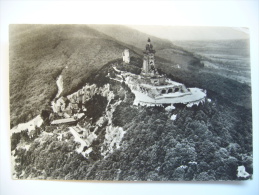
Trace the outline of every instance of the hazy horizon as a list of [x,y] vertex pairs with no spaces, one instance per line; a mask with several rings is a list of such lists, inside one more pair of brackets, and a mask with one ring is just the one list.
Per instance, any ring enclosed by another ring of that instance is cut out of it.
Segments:
[[148,34],[158,37],[158,38],[167,39],[171,41],[184,41],[191,40],[189,41],[202,40],[226,40],[245,39],[249,39],[249,30],[248,28],[240,27],[222,27],[194,26],[169,26],[149,25],[128,25],[126,26]]

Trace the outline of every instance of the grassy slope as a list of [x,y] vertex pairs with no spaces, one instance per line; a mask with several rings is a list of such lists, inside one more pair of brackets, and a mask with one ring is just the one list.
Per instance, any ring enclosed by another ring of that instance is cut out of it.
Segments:
[[64,78],[64,90],[63,94],[67,94],[74,90],[84,82],[90,74],[94,72],[110,61],[121,57],[121,53],[125,47],[105,35],[94,30],[84,25],[10,25],[10,100],[11,126],[28,120],[40,113],[41,110],[49,106],[51,101],[57,92],[56,80],[61,71]]

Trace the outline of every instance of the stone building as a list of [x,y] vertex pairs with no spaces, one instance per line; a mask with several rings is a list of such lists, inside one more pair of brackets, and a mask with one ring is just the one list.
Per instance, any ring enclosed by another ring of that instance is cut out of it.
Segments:
[[161,96],[167,97],[171,97],[178,96],[182,93],[185,94],[189,92],[187,88],[186,88],[184,84],[178,83],[175,82],[170,84],[157,86],[148,84],[140,84],[139,87],[140,92],[144,93],[150,97],[155,98],[157,98]]
[[123,61],[124,63],[129,64],[130,62],[130,60],[129,49],[125,49],[122,54]]
[[153,44],[152,46],[150,38],[148,38],[145,50],[143,51],[144,55],[143,60],[143,65],[142,72],[143,74],[147,74],[154,73],[155,69],[155,52],[156,52],[153,48]]
[[138,81],[138,85],[137,90],[147,95],[152,98],[173,98],[177,96],[181,96],[181,93],[186,95],[190,93],[184,84],[172,81],[166,80],[164,75],[159,75],[156,69],[155,60],[155,55],[156,51],[155,51],[151,42],[150,38],[148,38],[146,46],[144,51],[143,52],[144,55],[143,60],[143,65],[141,74],[141,78]]

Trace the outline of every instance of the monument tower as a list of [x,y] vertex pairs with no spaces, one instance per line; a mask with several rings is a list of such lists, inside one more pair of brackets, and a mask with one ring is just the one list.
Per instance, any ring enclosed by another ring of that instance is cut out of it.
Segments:
[[146,47],[143,53],[144,53],[143,65],[142,72],[142,73],[146,74],[151,73],[155,71],[155,61],[154,56],[156,51],[153,48],[153,44],[152,46],[151,41],[149,37],[147,41]]

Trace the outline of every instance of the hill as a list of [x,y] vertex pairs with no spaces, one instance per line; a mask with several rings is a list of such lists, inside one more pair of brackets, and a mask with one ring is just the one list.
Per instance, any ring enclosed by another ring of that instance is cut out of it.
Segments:
[[175,45],[171,42],[166,39],[162,39],[139,31],[125,26],[119,25],[88,25],[92,28],[111,37],[116,40],[126,44],[131,45],[130,49],[135,51],[141,55],[146,43],[148,36],[152,42],[155,47],[157,59],[162,58],[170,62],[174,66],[178,65],[183,68],[187,68],[191,64],[196,61],[200,60],[196,57],[195,57],[193,53],[186,50],[181,47]]
[[[224,99],[224,100],[249,109],[251,108],[251,85],[241,82],[240,85],[235,81],[239,79],[241,68],[244,63],[239,64],[235,61],[237,65],[231,66],[225,62],[220,66],[224,67],[223,71],[219,71],[206,66],[207,60],[204,56],[199,55],[193,47],[185,47],[189,50],[174,44],[169,40],[156,37],[122,25],[90,25],[88,26],[122,43],[128,44],[130,49],[141,55],[145,45],[147,37],[150,37],[152,43],[155,47],[156,53],[156,65],[161,73],[165,73],[174,80],[184,83],[190,87],[198,87],[206,89],[209,93]],[[228,35],[234,32],[236,36],[248,37],[242,32],[236,32],[235,30],[227,28],[197,28],[185,27],[181,28],[167,27],[163,27],[164,31],[172,32],[189,31],[195,31],[198,35],[199,30],[204,34],[208,33],[208,36],[214,36],[218,37],[223,32]],[[229,51],[229,41],[232,45],[232,51],[236,56],[241,55],[239,51],[242,47],[242,52],[248,48],[244,48],[244,44],[237,48],[235,39],[230,41],[223,40],[225,41],[214,41],[219,44],[212,49],[222,50],[222,48],[227,48],[224,52]],[[238,92],[235,88],[239,86],[240,90]],[[153,26],[143,26],[143,28],[148,28]],[[159,32],[163,31],[157,27],[156,28]],[[211,48],[207,48],[207,50],[211,50]],[[225,43],[225,45],[218,43]],[[188,35],[190,32],[186,32]],[[213,60],[212,63],[216,63]],[[226,72],[226,66],[228,69]]]
[[27,121],[40,113],[42,109],[47,109],[57,93],[57,88],[55,84],[57,78],[61,73],[63,76],[64,88],[63,95],[67,95],[84,83],[89,76],[99,69],[105,64],[114,59],[121,58],[121,53],[126,45],[122,45],[115,40],[99,32],[84,25],[10,25],[10,102],[11,126]]
[[55,84],[57,77],[62,73],[65,87],[62,95],[66,95],[80,88],[85,82],[88,77],[108,62],[116,59],[121,58],[121,52],[126,48],[131,49],[131,56],[137,56],[142,58],[142,51],[146,41],[147,37],[151,37],[152,41],[156,47],[158,60],[170,62],[170,66],[180,66],[185,69],[190,65],[201,62],[198,58],[194,57],[193,53],[186,51],[166,40],[160,39],[120,25],[10,25],[10,101],[11,127],[21,122],[27,121],[39,114],[44,109],[48,109],[50,103],[54,98],[57,91]]
[[[122,76],[113,67],[124,69],[128,67],[122,66],[122,60],[106,64],[84,85],[83,91],[88,91],[87,101],[83,104],[87,108],[86,117],[73,126],[60,125],[51,127],[45,123],[33,132],[24,131],[17,133],[13,133],[11,141],[12,145],[12,154],[14,170],[13,177],[23,179],[93,180],[156,181],[182,181],[235,180],[249,179],[253,173],[252,160],[252,151],[251,112],[230,102],[226,102],[218,96],[211,95],[212,99],[207,99],[204,103],[197,106],[187,107],[182,104],[176,104],[174,110],[168,110],[163,107],[152,107],[132,106],[135,96],[124,82],[119,82],[116,78]],[[240,165],[244,165],[249,177],[243,178],[237,176],[237,170]],[[141,61],[132,59],[134,69],[128,70],[140,69]]]
[[[146,44],[147,35],[119,26],[105,26],[105,30],[101,30],[96,27],[81,25],[15,25],[10,27],[10,93],[11,121],[14,125],[30,119],[37,114],[41,113],[34,122],[29,122],[20,129],[11,129],[11,152],[13,171],[13,178],[28,179],[98,180],[162,181],[175,180],[195,181],[222,180],[241,180],[251,178],[253,173],[252,134],[251,89],[248,85],[223,76],[206,67],[202,66],[200,57],[192,53],[176,47],[170,42],[152,37],[158,43],[158,47],[152,42],[159,56],[155,58],[158,71],[175,81],[183,83],[188,87],[198,87],[207,91],[207,99],[201,104],[188,107],[184,104],[164,105],[160,107],[149,107],[132,105],[135,97],[128,85],[124,76],[119,70],[140,74],[142,65],[142,47]],[[60,113],[51,110],[50,104],[57,94],[58,88],[62,88],[59,100],[64,102],[65,110]],[[77,124],[61,124],[54,126],[50,124],[56,119],[65,119],[66,115],[77,118]],[[128,65],[122,62],[121,53],[126,47],[130,49],[131,61]],[[242,165],[245,169],[247,177],[241,177],[237,175],[237,171]],[[63,85],[56,85],[56,81],[60,74],[63,79]],[[143,37],[143,46],[133,38],[138,36]],[[41,123],[41,126],[33,125],[37,123]],[[183,63],[176,65],[176,61]]]

